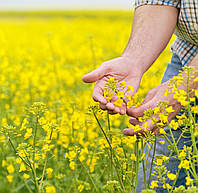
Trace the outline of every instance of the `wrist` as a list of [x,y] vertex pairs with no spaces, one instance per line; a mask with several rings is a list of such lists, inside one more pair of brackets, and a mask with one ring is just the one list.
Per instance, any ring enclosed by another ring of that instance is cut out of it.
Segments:
[[122,58],[127,61],[127,62],[131,67],[132,69],[138,71],[136,72],[142,76],[143,76],[143,74],[147,71],[150,66],[151,65],[148,65],[146,64],[144,59],[141,57],[137,57],[137,55],[129,54],[126,52],[124,52],[121,57]]

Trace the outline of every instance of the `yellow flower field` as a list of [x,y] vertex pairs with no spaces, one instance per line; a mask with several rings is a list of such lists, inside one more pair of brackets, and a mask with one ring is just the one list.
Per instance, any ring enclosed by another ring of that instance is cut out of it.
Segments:
[[[115,11],[69,11],[67,12],[23,12],[19,13],[9,12],[0,13],[0,113],[1,124],[0,137],[0,193],[25,193],[44,192],[48,193],[107,192],[130,192],[132,187],[131,183],[135,175],[131,170],[132,164],[136,159],[134,143],[136,137],[125,137],[121,131],[128,126],[128,117],[118,115],[110,116],[98,109],[91,96],[94,84],[86,85],[81,80],[84,74],[94,69],[105,61],[121,55],[127,43],[130,34],[133,12]],[[170,44],[143,78],[137,97],[140,103],[148,91],[159,84],[166,66],[171,57]],[[104,133],[96,122],[98,118]],[[187,168],[190,164],[184,161]],[[155,189],[155,181],[151,184]],[[176,179],[173,174],[171,180]],[[187,182],[191,184],[190,177]],[[106,140],[105,135],[110,140]]]

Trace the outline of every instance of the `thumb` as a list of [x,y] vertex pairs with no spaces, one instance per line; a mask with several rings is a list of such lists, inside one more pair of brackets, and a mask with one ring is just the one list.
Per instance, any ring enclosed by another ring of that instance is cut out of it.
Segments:
[[85,83],[89,83],[96,82],[98,80],[99,80],[105,76],[106,72],[105,68],[101,66],[100,67],[89,73],[83,76],[82,79]]
[[129,109],[127,109],[127,114],[132,117],[139,118],[137,117],[141,117],[145,114],[144,113],[146,110],[154,107],[154,103],[153,103],[154,101],[152,100],[150,100],[146,102],[143,101],[143,102],[140,106],[135,108],[133,107]]

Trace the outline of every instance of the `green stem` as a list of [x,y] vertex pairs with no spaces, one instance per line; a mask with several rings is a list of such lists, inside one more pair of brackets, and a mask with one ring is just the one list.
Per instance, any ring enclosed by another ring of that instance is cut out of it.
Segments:
[[176,152],[177,156],[179,156],[179,152],[177,146],[177,144],[173,135],[172,129],[171,129],[169,125],[168,126],[169,130],[173,141],[173,143],[172,143],[174,147],[174,151]]
[[148,187],[149,187],[151,180],[152,171],[153,167],[155,154],[157,142],[157,138],[155,134],[154,148],[152,158],[150,170],[149,174]]
[[[189,103],[188,104],[188,113],[190,121],[191,123],[191,120],[194,124],[194,128],[195,126],[195,121],[192,115],[190,103],[189,89],[190,75],[190,69],[188,69],[187,84],[187,99]],[[193,150],[193,155],[197,155],[198,153],[197,145],[196,144],[196,140],[194,134],[194,130],[192,126],[192,124],[190,124],[190,130],[192,142]],[[195,169],[195,162],[191,163],[192,166],[191,166],[194,171]],[[197,175],[195,171],[196,183],[198,178]]]
[[[190,70],[188,70],[187,85],[187,100],[189,101],[188,108],[188,112],[190,120],[190,121],[192,120],[195,126],[195,122],[192,115],[191,111],[190,102],[189,89],[190,75]],[[190,126],[190,130],[192,141],[193,147],[193,151],[194,155],[197,155],[198,154],[198,150],[196,145],[196,141],[193,131],[192,126]]]
[[[113,154],[111,150],[110,152],[110,180],[112,180],[113,174],[112,164],[113,160]],[[108,126],[109,132],[111,132],[111,128],[109,114],[107,111],[107,116]],[[110,135],[110,140],[112,143],[111,133]]]
[[163,184],[165,184],[166,189],[168,193],[170,192],[168,186],[167,188],[167,184],[165,180],[162,180]]
[[17,155],[17,151],[16,148],[15,148],[13,143],[12,142],[11,138],[10,138],[8,134],[8,140],[15,153],[23,162],[23,163],[29,167],[31,166],[21,157],[22,156]]
[[33,192],[29,186],[23,178],[24,177],[20,177],[24,183],[25,186],[29,192],[29,193],[33,193]]
[[98,188],[97,188],[95,183],[89,171],[89,169],[87,169],[85,165],[80,161],[81,164],[87,173],[89,178],[90,178],[91,181],[93,185],[95,190],[97,191],[95,192],[99,192]]
[[33,168],[30,160],[27,154],[26,155],[26,151],[23,150],[24,154],[25,154],[26,158],[29,163],[31,170],[34,180],[34,182],[37,193],[40,193],[39,187],[36,174],[34,166]]
[[[142,165],[143,169],[144,181],[145,189],[147,189],[147,185],[146,176],[146,172],[145,163],[143,159],[142,160]],[[142,146],[144,146],[143,143],[143,138],[141,141],[142,151],[143,154],[144,147]]]
[[198,186],[197,181],[198,181],[197,174],[195,166],[195,163],[194,165],[192,159],[191,161],[191,156],[188,154],[189,161],[192,171],[191,173],[196,182],[196,186]]
[[177,172],[175,180],[173,182],[172,187],[170,191],[170,193],[174,191],[173,190],[177,181],[181,168],[179,168],[178,172]]
[[32,170],[35,182],[35,185],[38,193],[40,193],[39,185],[38,184],[36,171],[35,164],[35,156],[36,142],[37,136],[38,122],[38,116],[36,116],[36,123],[34,131],[33,142],[33,157],[32,161],[33,165]]
[[35,154],[36,142],[37,132],[38,122],[38,118],[36,115],[36,123],[34,131],[33,142],[33,167],[35,167],[35,162],[34,164],[35,158]]
[[[39,190],[40,189],[42,188],[42,185],[45,173],[47,165],[48,159],[48,152],[47,150],[46,154],[44,166],[41,179],[40,184]],[[49,140],[51,141],[53,132],[53,126],[51,131]]]
[[146,159],[146,163],[145,166],[147,166],[150,153],[153,146],[153,143],[152,143],[149,149],[148,154]]
[[136,158],[136,164],[135,171],[136,169],[135,176],[136,174],[135,179],[135,184],[134,193],[136,192],[138,179],[139,167],[139,144],[138,146],[139,142],[137,139],[135,146]]
[[[99,121],[93,109],[93,114],[102,132],[105,138],[109,145],[110,149],[110,150],[113,154],[117,161],[119,163],[115,154],[114,153],[113,149],[109,140],[106,134]],[[116,165],[115,165],[114,161],[112,162],[114,167],[116,171],[117,177],[118,175],[119,182],[123,190],[126,191],[121,178],[118,170],[117,169]]]

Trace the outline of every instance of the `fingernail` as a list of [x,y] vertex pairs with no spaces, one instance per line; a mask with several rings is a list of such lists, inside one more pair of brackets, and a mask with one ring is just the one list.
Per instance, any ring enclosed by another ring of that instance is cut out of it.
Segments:
[[124,112],[122,111],[120,111],[120,115],[124,115]]
[[108,102],[104,99],[100,99],[102,100],[100,102],[104,105],[108,104],[106,103]]
[[120,113],[120,110],[117,106],[115,109],[116,113]]
[[128,133],[128,129],[124,129],[123,132],[124,135],[127,135]]

